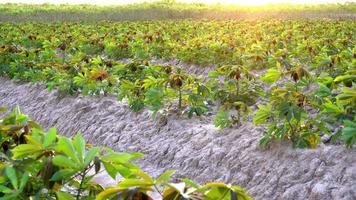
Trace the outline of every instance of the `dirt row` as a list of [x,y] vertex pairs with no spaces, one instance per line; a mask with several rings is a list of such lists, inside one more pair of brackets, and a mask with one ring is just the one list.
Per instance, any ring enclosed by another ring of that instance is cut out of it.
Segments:
[[[288,143],[274,143],[271,148],[264,150],[259,148],[258,143],[261,136],[261,129],[250,124],[245,124],[239,128],[220,130],[214,127],[211,116],[190,119],[180,116],[172,115],[167,118],[153,118],[150,112],[146,110],[138,113],[132,112],[125,103],[118,102],[114,96],[100,97],[94,97],[70,96],[62,97],[56,92],[49,92],[42,84],[17,83],[6,78],[0,78],[0,106],[13,107],[17,105],[21,107],[22,111],[28,114],[46,128],[55,126],[62,135],[71,136],[80,131],[90,143],[97,145],[106,145],[118,151],[126,151],[131,152],[138,151],[144,153],[145,157],[137,162],[141,167],[154,176],[158,175],[166,169],[177,169],[177,177],[189,177],[200,183],[211,181],[222,181],[240,185],[246,188],[255,199],[336,199],[351,200],[356,199],[356,148],[348,149],[340,145],[327,145],[321,144],[317,149],[293,149]],[[108,186],[115,182],[104,175],[97,178]]]

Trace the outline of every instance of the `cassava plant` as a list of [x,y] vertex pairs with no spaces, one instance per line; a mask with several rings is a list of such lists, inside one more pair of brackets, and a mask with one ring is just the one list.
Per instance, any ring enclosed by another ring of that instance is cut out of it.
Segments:
[[308,91],[308,88],[315,84],[309,73],[306,69],[298,66],[283,73],[276,70],[269,70],[261,79],[270,83],[275,83],[283,76],[290,76],[290,81],[282,82],[283,86],[273,86],[268,95],[270,102],[264,105],[258,105],[258,109],[255,113],[253,122],[256,124],[267,124],[267,130],[264,134],[260,142],[261,146],[265,146],[274,140],[288,140],[292,141],[294,147],[304,148],[309,147],[315,148],[319,142],[320,139],[318,133],[320,129],[324,130],[322,122],[318,116],[312,118],[308,111],[311,110],[314,103],[314,95],[313,91]]
[[[15,199],[22,200],[38,199],[75,200],[83,199],[90,200],[106,200],[110,199],[127,200],[137,200],[152,199],[150,192],[154,192],[160,195],[164,200],[187,199],[201,200],[205,199],[248,200],[252,199],[242,188],[228,184],[220,183],[208,183],[204,185],[200,185],[188,179],[181,179],[181,183],[171,182],[174,170],[168,170],[155,179],[154,179],[130,161],[142,157],[141,153],[134,153],[116,152],[106,147],[96,147],[86,143],[80,133],[71,138],[58,135],[55,128],[51,128],[46,132],[42,131],[40,126],[32,121],[17,108],[14,112],[0,119],[1,156],[0,161],[0,198],[11,200]],[[105,172],[114,179],[119,174],[122,178],[116,186],[105,188],[93,180],[96,175]],[[5,112],[6,108],[1,108],[0,112]]]
[[[211,91],[215,91],[211,98],[213,101],[217,101],[220,105],[218,113],[216,116],[215,123],[216,126],[221,128],[228,127],[234,124],[241,125],[242,118],[246,118],[250,110],[249,106],[253,105],[258,97],[261,91],[259,85],[257,84],[255,76],[251,73],[245,68],[241,66],[237,65],[226,65],[220,67],[213,71],[209,73],[210,79],[207,84]],[[235,113],[231,111],[231,110],[235,110]]]

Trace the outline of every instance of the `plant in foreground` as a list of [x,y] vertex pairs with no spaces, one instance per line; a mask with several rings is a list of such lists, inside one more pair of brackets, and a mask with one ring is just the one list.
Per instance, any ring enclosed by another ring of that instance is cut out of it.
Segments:
[[[208,183],[204,185],[199,185],[188,179],[181,179],[180,183],[171,182],[173,170],[168,170],[155,179],[151,177],[131,161],[144,156],[139,153],[132,153],[116,152],[106,147],[95,147],[85,142],[80,133],[71,138],[57,135],[56,129],[52,128],[45,132],[41,130],[40,126],[19,111],[19,108],[14,111],[0,120],[0,140],[1,144],[0,177],[0,199],[8,200],[17,199],[40,199],[77,200],[81,199],[90,200],[118,199],[127,200],[143,200],[152,199],[149,192],[158,192],[164,200],[188,199],[201,200],[199,199],[247,200],[251,199],[242,188],[222,183]],[[114,178],[119,175],[123,178],[116,186],[105,188],[94,181],[94,177],[99,173],[104,171]],[[6,111],[2,107],[0,111]]]

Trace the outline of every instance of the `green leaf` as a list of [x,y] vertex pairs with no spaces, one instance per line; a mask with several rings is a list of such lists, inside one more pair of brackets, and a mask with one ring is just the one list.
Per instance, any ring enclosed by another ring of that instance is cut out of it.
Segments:
[[156,184],[162,184],[167,182],[170,181],[171,177],[175,172],[175,170],[167,170],[156,179]]
[[272,105],[268,103],[264,106],[265,105],[258,105],[259,110],[256,111],[254,115],[253,122],[255,124],[261,124],[266,123],[267,119],[271,117],[272,117]]
[[11,183],[13,187],[17,190],[19,189],[18,185],[18,181],[15,169],[12,167],[8,166],[7,168],[6,166],[5,172],[7,176],[10,180]]
[[135,175],[144,179],[144,180],[153,184],[154,182],[154,180],[146,173],[142,170],[140,169],[132,169],[131,172]]
[[198,189],[202,186],[198,184],[191,180],[186,178],[184,178],[180,179],[180,180],[188,185],[189,185],[197,189]]
[[149,187],[154,185],[154,183],[149,181],[136,179],[125,179],[119,183],[119,186],[122,188],[141,187]]
[[342,129],[342,133],[341,137],[342,141],[346,144],[347,147],[352,147],[355,143],[356,145],[356,122],[353,122],[349,120],[345,120],[344,122],[344,126],[346,126]]
[[131,172],[132,167],[128,167],[121,165],[114,165],[116,171],[124,178],[134,178],[135,176],[132,172],[132,170]]
[[85,145],[85,141],[83,137],[82,137],[80,133],[77,133],[75,137],[74,138],[73,143],[76,150],[77,156],[78,160],[79,158],[80,163],[83,163],[84,161]]
[[15,159],[19,158],[23,158],[27,156],[34,156],[39,153],[43,151],[42,150],[38,145],[28,144],[23,144],[16,147],[12,150],[13,154],[13,158]]
[[92,147],[94,148],[90,148],[88,152],[86,154],[84,161],[84,166],[88,166],[90,163],[91,162],[92,162],[95,157],[99,152],[99,148],[97,147]]
[[130,100],[129,101],[129,105],[130,109],[131,109],[136,112],[137,112],[143,109],[144,107],[144,101],[141,99],[132,99]]
[[328,87],[323,84],[319,83],[319,89],[314,93],[316,96],[323,97],[327,97],[331,95],[331,91]]
[[118,194],[118,193],[123,191],[127,189],[126,188],[116,187],[111,187],[113,188],[108,188],[101,192],[100,192],[96,198],[96,200],[103,200],[110,196],[114,194]]
[[79,166],[74,162],[70,159],[62,155],[58,155],[54,157],[52,161],[54,165],[61,167],[68,168],[77,168],[81,166]]
[[43,145],[45,146],[43,147],[47,147],[54,143],[54,142],[56,139],[56,132],[57,134],[56,128],[50,128],[48,132],[44,139]]
[[104,160],[119,164],[126,163],[131,160],[144,157],[142,153],[122,153],[124,152],[119,153],[113,152],[114,153],[109,153],[109,154],[104,156],[103,159]]
[[36,149],[43,149],[43,145],[42,141],[40,137],[37,137],[33,135],[29,136],[26,137],[28,144],[35,145],[36,147]]
[[78,171],[71,169],[62,169],[64,170],[60,170],[55,173],[51,178],[50,180],[53,181],[57,181],[69,178],[70,177],[76,173]]
[[345,106],[346,105],[356,106],[356,87],[352,88],[349,88],[345,87],[344,89],[343,87],[342,93],[340,93],[337,97],[337,102],[340,104]]
[[145,94],[145,98],[144,103],[149,106],[149,109],[155,112],[156,112],[163,106],[163,102],[162,102],[164,99],[164,93],[162,88],[149,88],[147,92]]
[[205,200],[230,200],[230,189],[229,189],[225,187],[212,187],[206,194]]
[[266,73],[261,77],[261,80],[266,82],[269,83],[274,83],[278,81],[281,77],[281,72],[276,68],[272,68],[268,69]]
[[60,137],[59,140],[59,141],[56,147],[57,151],[62,152],[69,157],[75,162],[79,164],[80,163],[78,158],[77,157],[75,153],[76,151],[70,139],[64,137]]
[[352,75],[348,74],[347,75],[343,75],[337,76],[334,80],[335,83],[338,83],[347,81],[351,81],[356,80],[356,75]]
[[231,125],[231,121],[229,119],[229,111],[224,109],[219,109],[214,120],[214,122],[215,126],[219,128],[223,128],[230,127]]
[[322,105],[323,107],[322,113],[324,113],[331,114],[335,116],[342,115],[346,112],[345,111],[342,105],[341,105],[337,103],[334,104],[330,102],[327,102]]
[[56,193],[58,200],[75,200],[75,199],[70,193],[62,192],[58,192]]
[[112,166],[114,165],[108,162],[103,162],[104,167],[107,173],[114,179],[116,179],[116,175],[118,172],[114,166]]
[[0,192],[3,193],[7,194],[8,193],[12,193],[13,191],[13,190],[3,185],[0,185]]
[[23,173],[20,181],[20,185],[19,190],[22,191],[25,187],[29,179],[29,174],[30,173],[27,172]]
[[253,198],[246,194],[246,191],[242,188],[238,186],[231,186],[232,191],[236,193],[236,197],[238,197],[235,199],[242,200],[252,200]]

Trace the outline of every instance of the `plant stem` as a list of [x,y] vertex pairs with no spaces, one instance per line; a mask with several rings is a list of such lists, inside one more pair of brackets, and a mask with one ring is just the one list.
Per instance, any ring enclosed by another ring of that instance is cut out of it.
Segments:
[[80,196],[82,188],[86,174],[86,170],[85,169],[81,175],[81,181],[77,192],[76,199],[76,200],[80,200]]
[[294,128],[289,120],[287,120],[290,127],[292,134],[291,132],[292,140],[293,140],[295,135],[295,131]]
[[178,90],[179,94],[179,110],[181,110],[182,106],[182,93],[181,88],[180,86]]
[[163,197],[163,195],[159,189],[158,189],[157,185],[154,185],[154,187],[159,194]]

